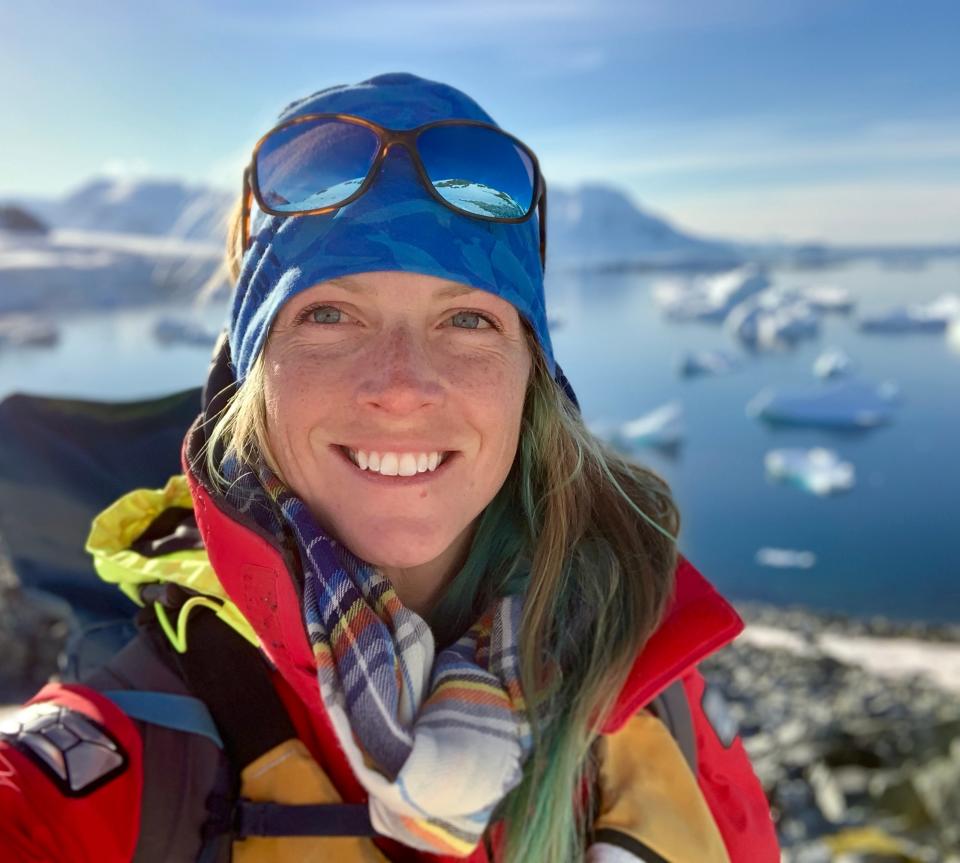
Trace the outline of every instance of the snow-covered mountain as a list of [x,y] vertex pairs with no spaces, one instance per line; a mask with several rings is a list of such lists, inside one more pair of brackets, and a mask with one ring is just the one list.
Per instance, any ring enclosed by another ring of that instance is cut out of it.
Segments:
[[154,179],[129,180],[98,177],[90,180],[60,199],[21,199],[15,203],[38,216],[53,227],[130,234],[171,236],[187,240],[224,242],[226,228],[226,215],[235,197],[221,190],[174,181]]
[[668,221],[636,206],[624,192],[613,186],[593,183],[571,189],[549,186],[547,200],[547,242],[548,268],[584,268],[629,266],[671,267],[718,267],[734,265],[743,259],[732,244],[695,237],[672,226]]
[[[698,238],[673,227],[669,222],[636,206],[624,192],[611,185],[586,184],[576,188],[550,187],[548,193],[548,268],[615,266],[723,266],[737,263],[742,257],[731,244]],[[225,235],[225,217],[235,197],[225,191],[171,181],[94,178],[59,200],[23,200],[16,202],[54,227],[109,232],[172,236],[184,239],[221,242]]]

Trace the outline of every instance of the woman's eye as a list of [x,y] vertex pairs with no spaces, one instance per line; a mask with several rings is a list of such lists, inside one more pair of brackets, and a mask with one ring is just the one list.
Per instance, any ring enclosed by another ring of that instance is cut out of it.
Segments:
[[326,305],[313,308],[309,313],[309,318],[312,322],[324,324],[335,324],[341,322],[342,311],[336,307]]
[[[455,321],[454,326],[459,328],[474,329],[480,329],[495,328],[494,322],[487,316],[477,312],[465,311],[461,311],[452,316],[450,320]],[[487,326],[481,326],[482,321]]]

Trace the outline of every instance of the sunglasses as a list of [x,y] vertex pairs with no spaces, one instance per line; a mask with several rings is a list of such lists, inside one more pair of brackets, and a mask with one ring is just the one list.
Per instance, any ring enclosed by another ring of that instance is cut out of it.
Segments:
[[404,145],[412,159],[422,183],[433,198],[459,214],[491,222],[521,223],[538,210],[541,261],[545,268],[546,242],[546,187],[534,152],[516,137],[489,123],[463,119],[438,120],[407,130],[388,129],[366,119],[349,114],[325,113],[300,116],[274,127],[259,139],[243,175],[242,248],[249,246],[250,196],[251,192],[262,212],[278,216],[327,214],[350,203],[368,191],[391,145]]

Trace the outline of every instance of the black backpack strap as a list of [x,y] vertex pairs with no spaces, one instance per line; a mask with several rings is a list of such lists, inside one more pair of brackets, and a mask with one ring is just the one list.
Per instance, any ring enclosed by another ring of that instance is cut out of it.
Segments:
[[206,607],[192,609],[189,622],[189,649],[184,653],[177,653],[154,620],[150,628],[151,635],[166,661],[174,667],[190,692],[205,703],[223,740],[225,751],[238,775],[249,764],[284,741],[297,737],[296,730],[275,690],[267,660],[259,650]]
[[235,835],[238,840],[254,836],[275,837],[340,836],[372,837],[377,835],[370,821],[368,806],[362,804],[337,804],[291,805],[268,803],[257,803],[247,800],[239,800],[235,820]]

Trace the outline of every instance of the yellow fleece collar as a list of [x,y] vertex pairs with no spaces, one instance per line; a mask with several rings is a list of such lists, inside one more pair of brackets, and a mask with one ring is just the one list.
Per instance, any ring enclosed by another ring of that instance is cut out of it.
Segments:
[[[148,559],[130,547],[163,511],[172,507],[194,508],[186,477],[181,474],[171,477],[163,489],[136,489],[124,495],[94,518],[85,548],[92,556],[95,569],[102,580],[117,585],[132,600],[141,607],[140,586],[151,583],[174,584],[201,595],[192,599],[182,608],[175,635],[169,625],[164,627],[178,650],[185,651],[185,628],[189,608],[199,604],[212,608],[220,618],[255,646],[259,646],[259,638],[235,604],[228,598],[209,560],[205,549],[183,550]],[[166,621],[165,613],[161,618],[161,625]]]

